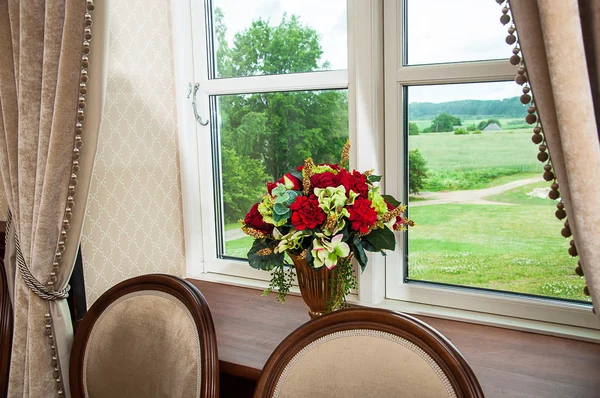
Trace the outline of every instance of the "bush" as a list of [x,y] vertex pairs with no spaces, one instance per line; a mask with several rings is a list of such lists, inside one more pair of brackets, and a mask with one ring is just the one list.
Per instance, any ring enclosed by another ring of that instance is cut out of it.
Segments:
[[458,128],[454,130],[454,134],[457,135],[467,135],[470,133],[464,128]]
[[462,126],[460,118],[452,116],[446,113],[441,113],[433,119],[431,123],[430,127],[423,129],[423,132],[451,132],[454,126]]
[[412,122],[410,123],[409,124],[409,135],[420,135],[420,132],[418,127],[416,123]]
[[409,152],[409,192],[412,194],[418,194],[425,185],[428,175],[429,171],[427,167],[427,163],[423,156],[418,149],[414,149]]
[[475,131],[477,130],[477,126],[473,124],[471,126],[470,124],[467,128],[467,131]]
[[477,135],[483,134],[482,133],[482,131],[480,130],[476,130],[472,132],[472,134]]
[[489,119],[486,121],[481,121],[477,126],[479,130],[482,130],[486,128],[489,124],[493,124],[494,123],[498,125],[500,127],[502,126],[499,120],[497,119]]

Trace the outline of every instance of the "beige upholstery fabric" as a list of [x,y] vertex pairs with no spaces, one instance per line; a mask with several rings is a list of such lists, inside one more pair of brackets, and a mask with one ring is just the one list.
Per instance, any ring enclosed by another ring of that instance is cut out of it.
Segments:
[[576,242],[587,284],[590,289],[593,302],[597,305],[600,301],[600,148],[596,115],[600,106],[598,79],[600,64],[600,30],[597,24],[600,19],[600,1],[511,0],[510,4],[535,102],[563,199],[565,203],[570,227]]
[[161,292],[153,291],[142,291],[123,296],[110,305],[96,322],[92,330],[85,350],[84,363],[84,383],[87,397],[96,398],[130,397],[137,398],[170,397],[198,397],[201,386],[201,347],[195,322],[186,307],[172,296]]
[[408,341],[391,334],[372,330],[353,330],[330,334],[312,343],[299,352],[286,367],[278,381],[274,396],[279,398],[298,397],[321,397],[336,398],[367,397],[390,398],[394,397],[427,398],[456,397],[449,381],[440,368],[424,351]]
[[[49,279],[67,201],[67,194],[71,172],[78,102],[86,2],[79,0],[38,0],[26,2],[10,0],[0,2],[0,170],[8,204],[13,216],[11,225],[19,239],[25,263],[37,280],[44,285]],[[69,351],[72,338],[72,329],[66,303],[62,300],[53,304],[51,310],[48,303],[29,290],[16,270],[13,256],[8,255],[6,264],[13,285],[11,289],[14,314],[14,332],[8,397],[41,397],[56,395],[58,390],[52,356],[58,357],[59,371],[68,370]],[[55,283],[58,289],[65,286],[71,272],[73,260],[65,258]],[[48,338],[44,333],[46,322],[44,313],[52,313],[52,324],[56,353],[52,352]],[[9,236],[7,253],[13,253],[15,234]],[[85,206],[85,195],[81,194],[75,199],[78,206]],[[59,380],[65,379],[68,373],[58,374]],[[93,143],[94,135],[83,139]],[[69,397],[68,382],[64,393]],[[88,152],[93,156],[93,144]]]

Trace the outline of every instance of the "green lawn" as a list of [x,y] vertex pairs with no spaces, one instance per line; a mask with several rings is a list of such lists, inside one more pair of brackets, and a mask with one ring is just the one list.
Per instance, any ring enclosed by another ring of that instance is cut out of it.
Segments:
[[[584,280],[573,273],[578,261],[567,254],[568,242],[560,236],[561,223],[553,217],[554,204],[550,203],[537,204],[541,199],[533,199],[533,204],[507,205],[440,205],[409,208],[411,218],[417,221],[418,226],[409,231],[409,278],[414,279],[495,289],[571,299],[587,300],[583,293]],[[513,200],[519,195],[510,194]]]

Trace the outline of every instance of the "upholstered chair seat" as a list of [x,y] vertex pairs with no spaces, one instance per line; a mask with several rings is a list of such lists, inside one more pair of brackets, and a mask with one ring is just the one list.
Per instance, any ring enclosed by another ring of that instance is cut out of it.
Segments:
[[74,397],[108,398],[113,397],[151,398],[156,397],[209,397],[218,396],[218,365],[215,332],[208,305],[197,288],[182,279],[165,275],[146,275],[123,282],[102,295],[86,315],[76,335],[71,362],[71,386]]
[[414,318],[405,315],[383,310],[365,309],[353,309],[341,311],[321,317],[302,326],[281,343],[266,364],[259,382],[255,397],[312,397],[345,398],[358,397],[385,398],[389,397],[426,398],[461,397],[482,397],[483,393],[471,369],[455,347],[436,331]]

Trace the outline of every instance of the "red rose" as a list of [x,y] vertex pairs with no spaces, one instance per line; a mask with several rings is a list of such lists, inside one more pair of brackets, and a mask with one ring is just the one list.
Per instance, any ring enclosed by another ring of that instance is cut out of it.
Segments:
[[289,207],[292,211],[291,222],[297,230],[312,229],[326,221],[326,215],[319,206],[318,199],[314,194],[309,197],[303,196],[298,196],[295,202]]
[[266,182],[268,193],[271,194],[273,189],[276,188],[277,184],[279,183],[285,185],[285,181],[284,178],[286,177],[293,183],[293,187],[292,190],[300,190],[302,187],[302,182],[297,178],[290,173],[286,174],[286,175],[275,182]]
[[365,199],[359,197],[355,199],[354,205],[348,207],[350,215],[349,219],[352,223],[351,224],[352,229],[364,233],[368,232],[369,228],[374,225],[377,221],[377,214],[375,210],[371,207],[372,203],[371,200]]
[[319,188],[336,187],[340,185],[340,178],[335,174],[329,171],[321,173],[312,175],[310,181],[311,179],[311,185],[315,188]]
[[274,225],[264,222],[262,216],[258,210],[259,203],[253,204],[253,206],[245,217],[244,222],[246,226],[253,228],[257,230],[266,234],[271,234],[274,228]]
[[360,197],[367,198],[368,196],[368,191],[369,187],[367,183],[367,179],[365,175],[355,170],[354,169],[352,173],[351,184],[350,189],[359,194]]
[[[402,216],[397,216],[396,218],[396,222],[394,223],[393,228],[395,230],[399,230],[402,225],[403,225],[405,220],[404,219]],[[388,211],[391,211],[395,209],[395,208],[393,205],[386,201],[386,203]]]

